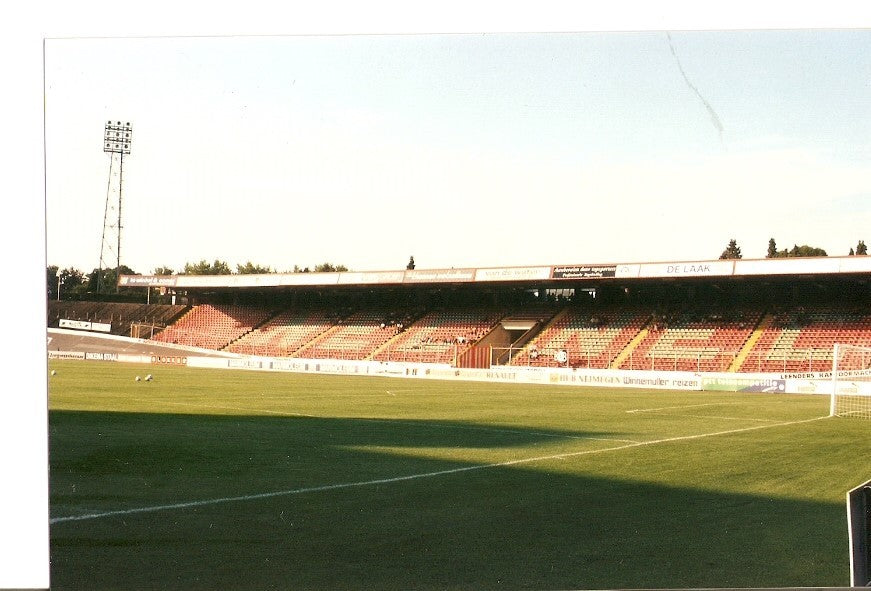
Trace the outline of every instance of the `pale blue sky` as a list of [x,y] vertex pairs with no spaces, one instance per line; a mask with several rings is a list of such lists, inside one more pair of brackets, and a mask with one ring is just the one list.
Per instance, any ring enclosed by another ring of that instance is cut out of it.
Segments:
[[782,248],[807,243],[841,256],[860,240],[871,240],[871,119],[871,32],[867,30],[784,30],[776,31],[672,31],[654,31],[619,33],[528,33],[97,39],[53,39],[46,42],[46,223],[48,263],[89,271],[98,265],[109,162],[100,145],[106,119],[130,120],[134,127],[133,154],[125,160],[122,262],[142,274],[164,265],[180,270],[186,262],[219,258],[234,266],[249,260],[280,271],[327,261],[357,270],[401,269],[412,254],[421,268],[644,261],[716,258],[732,237],[749,257],[763,257],[770,237]]

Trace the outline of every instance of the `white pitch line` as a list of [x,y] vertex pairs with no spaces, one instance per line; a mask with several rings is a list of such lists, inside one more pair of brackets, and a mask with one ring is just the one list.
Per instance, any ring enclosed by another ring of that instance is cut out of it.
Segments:
[[642,442],[636,442],[614,447],[518,459],[488,464],[482,464],[424,473],[396,477],[302,488],[230,497],[224,497],[194,501],[78,515],[50,518],[49,524],[96,519],[116,516],[138,514],[255,500],[285,496],[394,483],[487,469],[497,468],[569,458],[673,442],[692,440],[764,429],[812,422],[828,418],[828,415],[814,418],[773,424],[761,425],[715,432],[666,438]]
[[683,405],[653,408],[636,409],[625,411],[627,414],[654,412],[665,410],[670,410],[692,408],[714,406],[735,405],[740,403],[732,402],[713,402],[709,403],[705,403],[689,405]]
[[679,414],[663,414],[662,416],[669,416],[683,418],[699,418],[706,419],[727,420],[752,421],[770,423],[778,423],[778,419],[769,419],[749,417],[720,416],[714,415]]

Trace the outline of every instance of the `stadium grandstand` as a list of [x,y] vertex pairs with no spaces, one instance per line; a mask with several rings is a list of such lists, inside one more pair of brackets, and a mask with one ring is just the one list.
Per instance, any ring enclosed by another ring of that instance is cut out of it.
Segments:
[[247,356],[410,363],[462,368],[523,367],[737,373],[823,372],[831,369],[834,343],[871,346],[870,258],[838,257],[493,268],[211,276],[185,275],[165,276],[121,275],[119,288],[159,288],[171,297],[172,304],[147,304],[53,301],[48,304],[48,328],[124,335],[145,343]]

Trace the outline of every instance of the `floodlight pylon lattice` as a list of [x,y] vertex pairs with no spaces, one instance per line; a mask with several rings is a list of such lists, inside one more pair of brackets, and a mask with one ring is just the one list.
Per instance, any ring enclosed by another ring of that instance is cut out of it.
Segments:
[[[105,123],[103,151],[109,154],[109,172],[103,226],[99,267],[97,279],[97,293],[107,292],[105,270],[115,268],[116,278],[120,270],[121,258],[123,172],[124,156],[130,154],[132,142],[132,127],[130,122],[110,121]],[[108,266],[114,263],[114,267]]]

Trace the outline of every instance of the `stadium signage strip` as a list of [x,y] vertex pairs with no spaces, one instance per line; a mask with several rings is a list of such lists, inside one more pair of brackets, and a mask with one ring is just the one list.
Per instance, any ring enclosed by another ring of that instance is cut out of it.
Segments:
[[504,281],[543,280],[552,278],[552,267],[524,267],[522,268],[504,268],[478,269],[475,275],[475,281],[481,282]]
[[673,277],[716,276],[731,276],[734,272],[734,261],[706,261],[671,263],[666,263],[644,264],[640,265],[639,277],[650,278]]
[[580,264],[549,266],[475,268],[357,272],[303,273],[157,276],[153,275],[121,275],[117,284],[122,287],[150,287],[154,286],[178,288],[245,288],[299,286],[363,285],[395,285],[400,284],[535,281],[543,280],[568,281],[602,279],[692,277],[711,277],[777,275],[871,273],[871,256],[853,256],[849,257],[823,257],[647,263],[609,264]]
[[63,319],[59,319],[59,328],[64,328],[78,330],[92,331],[108,333],[111,332],[111,324],[86,321]]
[[612,278],[617,276],[617,265],[575,265],[571,266],[561,266],[553,268],[552,279],[579,279],[602,278]]

